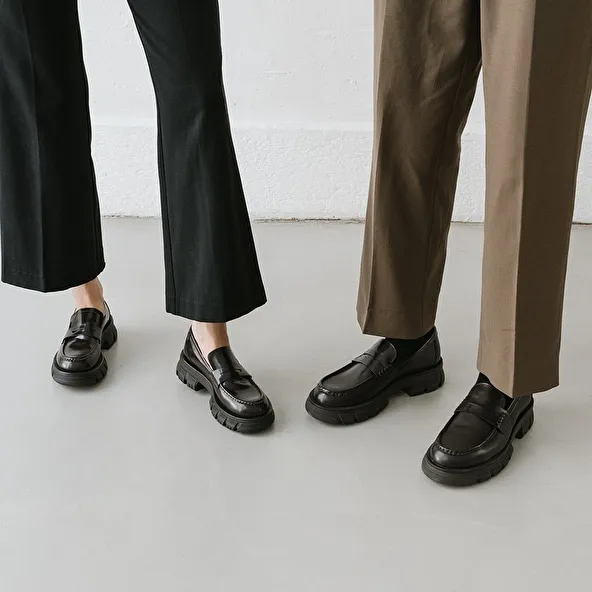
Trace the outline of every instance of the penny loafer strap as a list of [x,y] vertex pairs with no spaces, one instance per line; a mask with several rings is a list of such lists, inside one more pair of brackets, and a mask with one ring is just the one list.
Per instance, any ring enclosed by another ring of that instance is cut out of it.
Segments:
[[252,378],[248,372],[242,368],[229,368],[227,369],[217,369],[212,371],[212,374],[216,381],[220,385],[229,380],[239,377],[239,378],[250,379]]
[[380,359],[366,352],[354,358],[353,362],[361,364],[365,367],[372,372],[377,375],[385,371],[385,366]]
[[364,353],[355,358],[352,362],[361,364],[377,376],[387,371],[394,363],[397,357],[396,349],[388,341],[383,339],[375,344],[375,345]]
[[494,428],[503,433],[503,425],[508,412],[501,408],[492,409],[475,402],[464,400],[458,407],[454,413],[459,413],[463,412],[470,413],[480,418]]
[[99,340],[101,339],[103,330],[102,326],[98,325],[95,323],[84,323],[74,327],[70,327],[65,335],[65,339],[82,336]]

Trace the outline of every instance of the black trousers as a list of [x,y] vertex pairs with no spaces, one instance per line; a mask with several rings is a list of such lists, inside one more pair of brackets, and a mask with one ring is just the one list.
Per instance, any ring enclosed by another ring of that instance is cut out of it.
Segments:
[[[76,0],[0,0],[0,220],[2,240],[2,280],[9,284],[45,292],[68,289],[94,279],[105,268],[95,176],[91,155],[91,134],[86,76],[83,61]],[[157,100],[159,137],[158,145],[165,252],[167,311],[199,321],[224,322],[243,315],[266,302],[230,130],[222,77],[219,11],[217,0],[129,0],[149,63]]]

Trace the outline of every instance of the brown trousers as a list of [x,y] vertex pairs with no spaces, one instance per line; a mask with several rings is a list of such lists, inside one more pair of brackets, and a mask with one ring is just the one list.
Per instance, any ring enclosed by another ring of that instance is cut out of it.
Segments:
[[483,65],[487,129],[487,186],[481,329],[478,367],[499,389],[514,396],[547,390],[557,385],[564,288],[578,165],[592,81],[592,0],[376,0],[376,79],[375,144],[358,307],[359,321],[364,333],[397,338],[416,338],[434,327],[458,172],[461,136],[473,98],[479,73]]

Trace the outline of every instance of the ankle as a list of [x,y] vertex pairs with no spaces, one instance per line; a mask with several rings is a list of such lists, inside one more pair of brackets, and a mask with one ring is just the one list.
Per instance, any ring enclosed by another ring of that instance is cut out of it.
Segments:
[[206,360],[211,352],[219,348],[229,346],[229,338],[227,330],[227,325],[224,323],[208,323],[192,321],[192,332]]
[[387,340],[394,345],[397,352],[398,357],[402,359],[410,357],[428,342],[434,331],[434,327],[425,334],[417,338],[409,339],[387,338]]
[[94,308],[106,315],[106,309],[105,305],[102,285],[98,278],[92,280],[92,281],[72,289],[72,293],[75,301],[75,306],[76,310],[84,308]]

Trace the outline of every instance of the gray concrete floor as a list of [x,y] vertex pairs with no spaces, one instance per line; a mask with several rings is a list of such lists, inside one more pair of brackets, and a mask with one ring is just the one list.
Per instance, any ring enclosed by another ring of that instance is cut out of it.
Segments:
[[448,382],[439,393],[415,399],[400,397],[377,419],[351,428],[330,428],[305,415],[303,401],[318,378],[363,350],[373,339],[360,336],[354,316],[362,226],[331,224],[259,224],[255,229],[271,303],[231,326],[235,351],[276,403],[277,423],[272,433],[249,438],[222,429],[209,414],[206,396],[193,393],[176,380],[174,370],[187,323],[163,313],[160,222],[107,220],[105,230],[109,267],[103,278],[120,330],[120,343],[109,353],[110,375],[97,389],[82,392],[65,389],[50,381],[49,364],[70,316],[71,302],[66,295],[41,296],[5,286],[0,287],[0,592],[179,592],[244,590],[273,591],[521,592],[588,589],[592,517],[592,478],[590,381],[592,268],[592,229],[575,228],[565,318],[562,387],[538,400],[536,428],[518,444],[512,464],[495,480],[473,489],[453,490],[434,485],[421,474],[420,463],[424,451],[473,381],[479,312],[481,228],[454,226],[439,318]]

